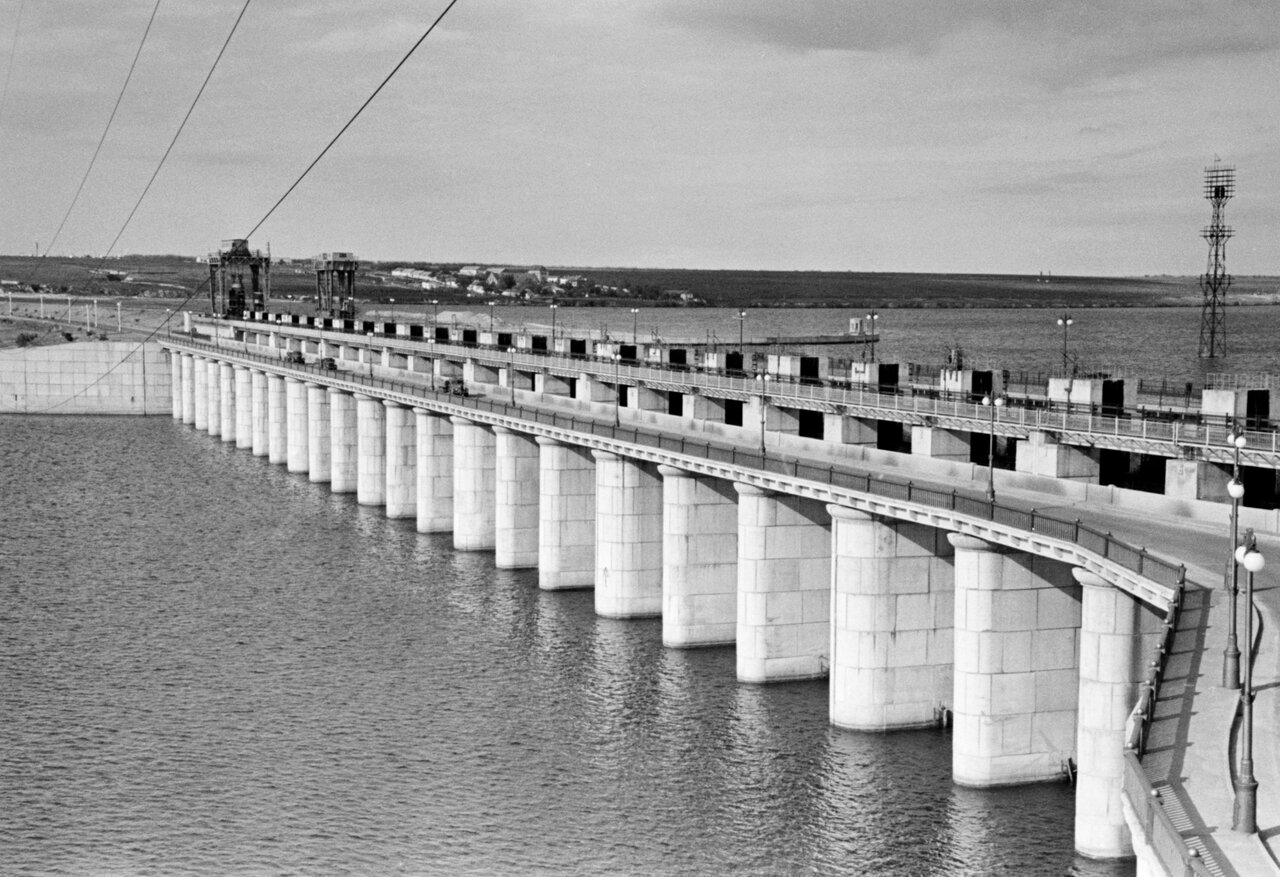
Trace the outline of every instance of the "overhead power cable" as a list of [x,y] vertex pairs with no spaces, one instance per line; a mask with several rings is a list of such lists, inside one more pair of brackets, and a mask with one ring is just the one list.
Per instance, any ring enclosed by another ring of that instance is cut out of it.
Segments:
[[178,128],[142,192],[116,236],[103,254],[103,262],[109,256],[124,233],[145,198],[181,134],[186,124],[204,92],[252,0],[246,0],[198,91]]
[[103,131],[84,174],[70,204],[49,244],[45,248],[46,253],[51,252],[77,203],[104,143],[129,84],[157,13],[161,0],[156,1],[133,60]]
[[3,88],[0,92],[0,124],[2,124],[6,105],[9,88],[18,42],[24,7],[24,0],[19,0],[18,10],[15,20],[14,29]]
[[367,107],[409,59],[455,5],[459,0],[451,0],[444,9],[418,39],[391,71],[374,90],[339,131],[250,231],[244,238],[249,239],[267,220],[345,133]]

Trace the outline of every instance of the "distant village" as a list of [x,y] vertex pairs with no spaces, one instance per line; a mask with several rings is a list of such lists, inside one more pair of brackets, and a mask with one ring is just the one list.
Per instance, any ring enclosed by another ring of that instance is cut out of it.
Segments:
[[494,298],[499,297],[524,301],[549,300],[554,298],[662,300],[670,304],[699,305],[705,303],[687,290],[668,289],[642,284],[619,286],[598,283],[586,275],[553,273],[543,266],[528,266],[522,267],[465,265],[455,268],[432,266],[422,268],[410,267],[395,267],[388,271],[372,270],[367,276],[383,283],[414,286],[428,292],[447,291],[472,297]]

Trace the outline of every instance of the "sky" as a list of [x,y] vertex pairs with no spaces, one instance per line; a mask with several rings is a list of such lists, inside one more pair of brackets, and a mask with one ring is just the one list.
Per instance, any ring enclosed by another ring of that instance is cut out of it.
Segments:
[[[638,267],[1106,275],[1197,274],[1205,270],[1203,172],[1216,158],[1237,169],[1237,195],[1227,206],[1229,271],[1235,275],[1280,274],[1280,9],[1275,0],[774,0],[459,0],[436,30],[249,242],[288,258],[341,249],[368,260]],[[253,229],[443,10],[448,0],[309,0],[304,4],[252,1],[202,97],[134,219],[124,225],[244,5],[244,0],[167,1],[160,7],[102,151],[52,253],[102,256],[124,226],[114,253],[205,253]],[[46,252],[81,181],[138,48],[155,0],[0,0],[0,253]]]

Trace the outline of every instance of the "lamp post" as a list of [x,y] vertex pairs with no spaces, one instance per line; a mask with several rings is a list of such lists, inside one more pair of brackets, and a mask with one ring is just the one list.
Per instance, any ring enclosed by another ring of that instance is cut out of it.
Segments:
[[1063,330],[1063,345],[1062,352],[1063,370],[1065,375],[1070,372],[1068,349],[1068,330],[1074,321],[1068,312],[1064,312],[1057,320],[1057,325],[1061,326]]
[[614,373],[615,381],[615,414],[614,423],[615,427],[620,426],[620,413],[621,397],[620,374],[620,363],[622,358],[620,353],[615,352],[612,356],[615,367]]
[[549,304],[549,306],[551,313],[551,340],[552,352],[554,353],[556,334],[556,310],[560,305],[554,301]]
[[741,353],[744,345],[744,326],[746,315],[745,309],[739,309],[735,316],[739,322],[739,344],[738,351]]
[[986,497],[989,502],[994,502],[995,498],[994,479],[994,430],[997,414],[997,410],[1005,404],[1005,398],[1003,394],[998,395],[988,394],[983,397],[982,404],[990,408],[989,434],[988,463],[988,479]]
[[433,328],[438,325],[438,313],[439,299],[432,299],[431,303],[433,306]]
[[494,308],[497,302],[492,300],[487,303],[489,310],[489,330],[492,334],[494,322]]
[[[1238,647],[1236,627],[1237,623],[1238,563],[1229,562],[1231,569],[1229,578],[1226,584],[1229,600],[1229,608],[1226,644],[1224,648],[1223,677],[1223,687],[1232,690],[1240,688],[1240,651]],[[1231,546],[1240,545],[1238,530],[1238,512],[1240,501],[1244,494],[1244,485],[1240,479],[1239,466],[1240,453],[1247,443],[1243,429],[1236,423],[1228,437],[1233,446],[1233,475],[1227,486],[1228,493],[1231,498]]]
[[629,309],[633,317],[633,345],[638,344],[638,314],[641,309],[633,307]]
[[[1243,682],[1240,692],[1241,713],[1240,764],[1233,781],[1234,791],[1233,829],[1250,834],[1257,833],[1257,781],[1254,775],[1253,760],[1253,701],[1252,660],[1250,655],[1243,665]],[[1253,632],[1253,602],[1254,574],[1262,570],[1266,561],[1257,547],[1253,529],[1246,530],[1243,542],[1236,548],[1235,559],[1247,570],[1245,606],[1245,641],[1247,647],[1251,647]]]
[[880,318],[879,313],[873,310],[866,317],[868,324],[870,336],[870,362],[875,363],[875,343],[877,335],[877,323]]
[[760,451],[763,458],[766,454],[766,429],[767,423],[766,419],[768,400],[767,392],[768,382],[773,378],[770,374],[766,372],[756,376],[760,391]]

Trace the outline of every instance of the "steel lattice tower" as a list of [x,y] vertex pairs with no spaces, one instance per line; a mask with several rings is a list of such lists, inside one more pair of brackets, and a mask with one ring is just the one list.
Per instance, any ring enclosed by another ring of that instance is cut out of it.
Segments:
[[1199,358],[1226,356],[1225,297],[1232,280],[1226,271],[1225,258],[1226,243],[1234,231],[1223,223],[1224,204],[1235,194],[1235,168],[1221,166],[1216,160],[1213,166],[1205,169],[1204,180],[1205,197],[1213,207],[1211,223],[1202,230],[1202,236],[1209,245],[1207,271],[1199,280],[1203,294],[1202,317],[1198,353]]

